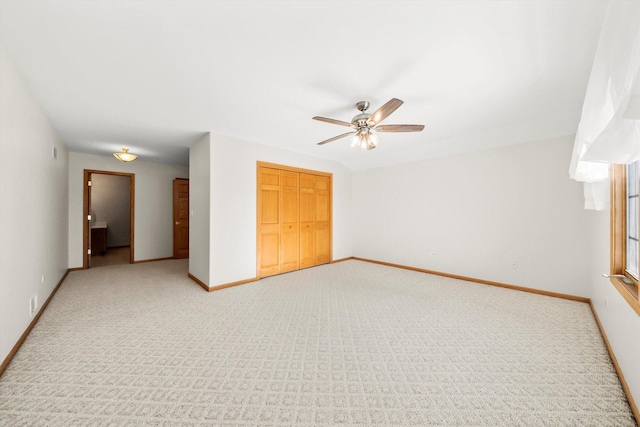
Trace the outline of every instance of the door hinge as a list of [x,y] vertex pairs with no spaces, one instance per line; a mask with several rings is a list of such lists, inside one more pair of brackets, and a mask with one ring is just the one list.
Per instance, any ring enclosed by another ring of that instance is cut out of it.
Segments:
[[92,220],[92,218],[90,214],[87,216],[87,220],[90,221]]
[[88,249],[88,253],[87,251],[88,255],[91,255],[91,249]]
[[88,186],[91,187],[92,186],[92,182],[90,179],[88,182]]

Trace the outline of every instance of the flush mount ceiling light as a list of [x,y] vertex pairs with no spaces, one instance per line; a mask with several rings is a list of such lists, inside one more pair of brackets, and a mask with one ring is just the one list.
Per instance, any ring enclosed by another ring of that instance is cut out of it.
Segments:
[[122,152],[114,153],[113,154],[117,159],[123,162],[129,162],[134,161],[137,157],[138,156],[130,153],[129,154],[129,149],[125,148],[122,148]]

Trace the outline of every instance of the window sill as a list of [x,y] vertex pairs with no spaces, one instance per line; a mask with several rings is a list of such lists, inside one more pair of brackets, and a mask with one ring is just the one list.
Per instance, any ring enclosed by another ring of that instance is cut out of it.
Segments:
[[640,316],[640,301],[638,295],[638,285],[629,285],[625,283],[621,280],[616,278],[610,278],[612,283],[635,312]]

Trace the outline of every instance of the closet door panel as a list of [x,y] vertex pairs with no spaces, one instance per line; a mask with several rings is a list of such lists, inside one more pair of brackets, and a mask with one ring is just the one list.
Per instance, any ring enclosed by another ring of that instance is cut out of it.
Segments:
[[317,225],[315,233],[315,248],[316,252],[315,257],[315,265],[330,263],[331,259],[330,253],[331,251],[330,232],[329,227],[323,224],[324,225]]
[[275,225],[280,223],[280,208],[279,203],[280,197],[280,193],[279,189],[261,189],[261,195],[262,203],[260,216],[262,225]]
[[330,178],[325,176],[316,176],[315,183],[314,199],[315,219],[315,265],[327,263],[331,261],[331,188]]
[[315,244],[314,246],[315,239],[315,228],[312,224],[306,223],[308,224],[301,225],[300,238],[300,268],[304,268],[311,267],[315,265]]
[[315,265],[315,176],[307,174],[300,174],[300,268],[307,268]]
[[280,250],[281,256],[281,265],[280,272],[282,273],[299,269],[299,173],[296,172],[282,171],[281,208],[282,213],[281,232]]
[[264,168],[259,168],[258,173],[258,182],[260,194],[259,198],[258,215],[258,226],[259,230],[258,243],[258,272],[261,277],[277,274],[280,272],[280,234],[281,208],[280,203],[281,196],[280,171],[274,169]]
[[295,232],[289,232],[284,229],[280,236],[281,246],[281,264],[280,273],[299,270],[298,253],[299,233]]
[[280,273],[280,258],[279,254],[280,242],[280,234],[277,232],[263,232],[261,235],[261,245],[260,268],[260,275],[263,277],[278,274]]

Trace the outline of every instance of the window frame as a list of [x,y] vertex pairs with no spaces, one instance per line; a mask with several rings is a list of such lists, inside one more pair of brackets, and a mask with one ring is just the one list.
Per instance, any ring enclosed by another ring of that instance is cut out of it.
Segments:
[[635,312],[640,316],[640,300],[638,295],[639,281],[626,271],[626,263],[627,255],[626,251],[627,233],[627,208],[626,204],[627,200],[627,179],[626,175],[627,165],[621,164],[614,164],[611,166],[610,177],[611,184],[610,191],[611,204],[610,227],[610,275],[623,275],[633,281],[634,285],[625,284],[620,278],[610,278],[611,282]]

